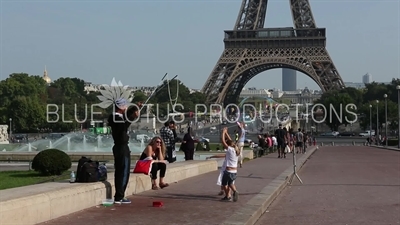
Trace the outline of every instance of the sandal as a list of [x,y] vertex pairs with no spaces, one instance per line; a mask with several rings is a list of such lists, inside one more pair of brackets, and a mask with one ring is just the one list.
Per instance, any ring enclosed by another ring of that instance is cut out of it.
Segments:
[[152,190],[158,190],[159,189],[156,184],[153,184],[152,186]]
[[159,185],[161,189],[162,189],[169,186],[169,184],[167,183],[160,183]]

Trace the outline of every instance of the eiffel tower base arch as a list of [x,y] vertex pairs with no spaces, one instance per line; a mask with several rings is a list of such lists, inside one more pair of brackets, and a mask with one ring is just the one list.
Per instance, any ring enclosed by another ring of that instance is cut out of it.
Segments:
[[[244,87],[246,83],[259,74],[270,69],[283,68],[289,68],[304,73],[314,81],[320,87],[322,91],[326,91],[339,88],[343,86],[341,78],[336,72],[328,53],[324,47],[303,47],[301,48],[285,48],[278,49],[274,48],[268,49],[225,49],[219,61],[212,74],[219,75],[221,81],[216,95],[208,95],[210,102],[222,103],[226,105],[232,103],[237,102],[241,91]],[[268,85],[267,79],[264,86]],[[217,83],[209,80],[208,82]],[[226,76],[221,76],[222,73]]]

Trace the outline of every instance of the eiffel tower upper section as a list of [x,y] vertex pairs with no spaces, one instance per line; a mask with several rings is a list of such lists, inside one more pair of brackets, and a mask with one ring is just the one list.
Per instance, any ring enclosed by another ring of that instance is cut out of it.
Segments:
[[309,0],[290,0],[290,5],[294,27],[284,28],[264,28],[264,24],[267,10],[268,0],[243,0],[233,31],[225,31],[225,49],[205,84],[202,90],[207,96],[207,103],[223,103],[227,104],[237,102],[241,91],[247,82],[260,73],[267,70],[275,68],[289,68],[297,70],[307,75],[319,85],[322,91],[325,91],[344,88],[344,84],[329,55],[326,49],[326,32],[325,28],[317,28],[312,12]]

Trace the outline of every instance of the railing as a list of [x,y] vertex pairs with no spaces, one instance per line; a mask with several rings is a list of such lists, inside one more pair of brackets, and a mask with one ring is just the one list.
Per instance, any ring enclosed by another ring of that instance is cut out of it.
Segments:
[[310,37],[319,38],[325,38],[326,30],[325,28],[307,29],[280,28],[270,28],[272,29],[252,30],[243,30],[229,31],[225,31],[225,39],[251,39],[258,38],[262,39],[291,38],[312,38]]

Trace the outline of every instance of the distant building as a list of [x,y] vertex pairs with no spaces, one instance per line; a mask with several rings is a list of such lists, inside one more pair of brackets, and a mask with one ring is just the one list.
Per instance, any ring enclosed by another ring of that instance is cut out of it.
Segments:
[[257,97],[261,97],[263,98],[268,97],[268,98],[272,97],[271,92],[270,94],[269,90],[265,89],[247,88],[244,88],[240,94],[240,98]]
[[49,76],[48,75],[47,70],[45,65],[44,74],[43,72],[43,77],[42,77],[44,81],[48,84],[52,83],[51,82],[51,80]]
[[372,74],[371,76],[368,72],[367,74],[363,75],[362,79],[362,83],[367,84],[371,83],[372,81]]
[[[144,94],[148,96],[154,91],[156,87],[154,86],[136,86],[132,87],[129,87],[126,89],[130,90],[134,92],[139,91],[143,92]],[[85,82],[84,90],[87,94],[91,92],[97,92],[101,89],[103,85],[95,84],[94,84],[90,82]],[[189,89],[190,94],[197,92],[201,92],[200,91],[199,89]]]
[[365,88],[365,83],[351,82],[344,82],[344,83],[346,87],[350,87],[354,88],[359,89]]
[[283,68],[282,71],[282,90],[285,91],[296,91],[297,89],[297,82],[296,71],[291,69]]
[[292,104],[305,104],[307,103],[312,104],[313,102],[321,97],[322,93],[321,91],[313,90],[311,90],[306,87],[305,89],[301,89],[293,91],[282,91],[278,89],[261,89],[251,88],[243,89],[241,93],[240,94],[240,98],[256,97],[267,98],[271,98],[275,100],[281,99],[284,100],[288,101]]
[[303,89],[292,91],[287,91],[273,90],[272,95],[273,99],[280,99],[290,101],[291,104],[305,104],[307,103],[312,104],[313,102],[321,97],[322,93],[320,90],[311,90],[306,87]]

